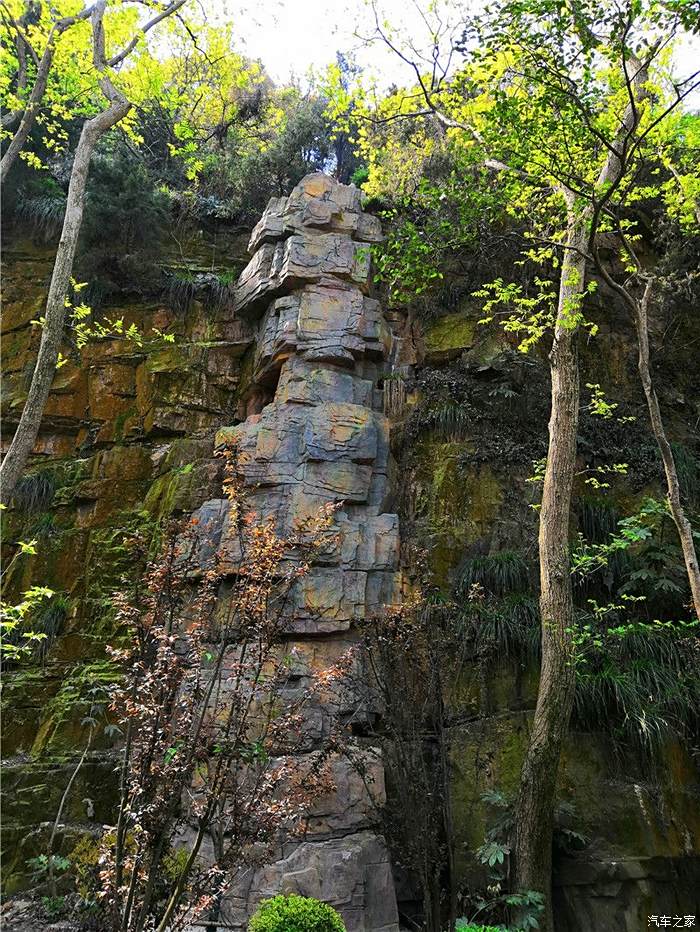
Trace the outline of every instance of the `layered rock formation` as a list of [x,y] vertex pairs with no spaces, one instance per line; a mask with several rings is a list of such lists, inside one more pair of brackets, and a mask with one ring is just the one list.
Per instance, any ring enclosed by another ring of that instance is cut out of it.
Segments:
[[[548,410],[546,362],[513,354],[506,334],[475,326],[483,311],[468,294],[459,301],[448,289],[431,304],[434,321],[405,327],[403,348],[392,342],[383,312],[368,294],[368,245],[380,236],[377,222],[361,212],[358,192],[312,175],[287,199],[273,200],[252,238],[253,254],[229,306],[204,298],[177,312],[164,294],[144,300],[126,292],[104,312],[149,334],[153,326],[176,335],[176,345],[129,346],[122,340],[97,340],[58,372],[23,495],[4,516],[4,550],[8,564],[21,540],[37,539],[37,553],[20,555],[7,575],[6,598],[13,602],[28,585],[49,585],[60,595],[42,661],[3,675],[3,885],[8,893],[33,886],[27,859],[44,852],[54,815],[86,741],[74,695],[111,674],[103,652],[114,636],[109,597],[123,575],[136,572],[127,542],[136,530],[146,537],[161,519],[195,512],[216,531],[236,564],[213,442],[237,439],[252,503],[283,524],[325,502],[344,502],[336,518],[341,544],[310,576],[289,621],[297,690],[336,660],[353,641],[356,621],[375,606],[398,598],[396,515],[388,487],[401,499],[401,535],[426,549],[433,578],[447,592],[463,558],[513,550],[532,554],[537,518],[528,505],[532,460],[542,456]],[[700,827],[697,764],[672,745],[654,776],[619,767],[606,735],[576,732],[566,744],[560,771],[562,798],[576,805],[574,828],[592,840],[586,850],[558,861],[555,894],[559,932],[636,932],[655,913],[698,913]],[[257,899],[290,888],[337,903],[352,930],[396,929],[396,908],[385,846],[377,835],[365,786],[354,771],[337,761],[333,774],[336,791],[315,806],[306,838],[285,845],[277,862],[242,879],[226,904],[227,922],[239,929]],[[450,731],[458,880],[463,889],[485,888],[469,854],[482,844],[492,817],[480,797],[487,790],[515,795],[536,692],[536,670],[503,657],[483,685],[468,669],[460,697],[471,709]],[[583,379],[611,384],[638,420],[593,435],[595,448],[630,463],[630,473],[599,503],[626,515],[657,480],[628,332],[621,311],[608,341],[582,348]],[[54,252],[5,231],[3,333],[5,426],[11,428],[19,415],[39,334],[28,323],[40,314]],[[67,797],[60,853],[69,857],[77,839],[112,821],[116,789],[109,740],[96,743]],[[693,362],[693,316],[689,312],[659,362],[661,374],[675,367],[662,401],[674,418],[674,432],[697,462],[698,374]],[[388,356],[416,372],[412,383],[394,375],[383,392],[407,442],[393,445],[401,467],[393,478],[379,388]],[[227,244],[219,230],[215,264],[225,282],[242,263],[237,239]],[[310,754],[329,726],[327,707],[309,709],[306,727]],[[401,913],[420,919],[420,893],[401,877]],[[210,270],[216,243],[207,241],[197,268]],[[373,793],[381,798],[384,774],[372,760]],[[358,715],[349,695],[344,712]],[[458,407],[466,417],[448,419]]]
[[[287,198],[273,199],[251,238],[252,257],[234,292],[234,313],[259,327],[248,406],[263,407],[240,424],[218,431],[216,445],[234,445],[247,493],[247,504],[261,517],[273,516],[280,533],[292,532],[294,523],[329,503],[339,506],[335,516],[336,544],[299,584],[289,611],[287,654],[296,658],[292,678],[300,681],[338,661],[352,640],[354,624],[400,599],[398,516],[389,510],[389,442],[380,386],[392,340],[378,302],[369,295],[369,245],[381,237],[378,221],[362,212],[359,191],[320,174],[307,176]],[[376,803],[383,793],[383,772],[373,757],[366,768],[373,787],[371,800],[364,781],[343,758],[333,763],[334,793],[314,808],[304,840],[285,843],[278,861],[241,879],[229,897],[223,912],[226,923],[242,927],[258,900],[284,890],[322,898],[338,907],[350,932],[393,932],[399,927],[391,868],[384,840],[372,829]],[[224,562],[234,571],[239,555],[237,529],[230,526],[225,500],[207,501],[197,513],[198,525],[219,541]],[[306,726],[310,754],[329,726],[330,706],[319,706],[309,714]]]

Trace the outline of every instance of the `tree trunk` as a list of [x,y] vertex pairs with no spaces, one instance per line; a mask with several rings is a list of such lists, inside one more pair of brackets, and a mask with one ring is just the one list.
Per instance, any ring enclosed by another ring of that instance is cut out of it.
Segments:
[[696,616],[700,621],[700,570],[690,522],[687,517],[681,501],[680,486],[674,456],[665,431],[658,399],[651,376],[648,328],[648,309],[652,292],[652,283],[648,282],[643,296],[636,304],[636,324],[638,343],[638,368],[648,408],[652,430],[662,459],[665,473],[670,510],[679,535]]
[[99,139],[128,113],[131,105],[124,97],[113,100],[110,107],[84,124],[76,150],[69,186],[63,226],[49,289],[39,351],[27,399],[14,437],[0,468],[0,502],[8,503],[35,444],[46,403],[54,376],[66,318],[66,299],[73,270],[74,259],[83,216],[86,185],[92,155]]
[[579,389],[576,322],[572,315],[578,314],[584,285],[589,213],[585,210],[582,215],[570,221],[561,276],[557,320],[550,359],[551,377],[551,412],[549,424],[549,444],[539,524],[540,596],[542,659],[537,703],[528,747],[523,765],[517,803],[514,854],[517,891],[534,890],[545,895],[545,913],[540,919],[541,932],[553,932],[551,889],[553,815],[558,766],[563,741],[567,732],[574,696],[575,673],[573,664],[572,633],[574,618],[569,549],[569,515],[576,465]]

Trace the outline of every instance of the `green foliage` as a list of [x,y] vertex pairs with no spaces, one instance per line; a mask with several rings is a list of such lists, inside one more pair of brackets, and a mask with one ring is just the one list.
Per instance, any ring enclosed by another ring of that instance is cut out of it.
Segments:
[[456,587],[456,596],[464,606],[462,613],[463,636],[466,643],[471,645],[476,655],[483,660],[517,659],[521,661],[536,659],[539,653],[539,611],[536,597],[529,590],[529,573],[526,561],[518,551],[502,550],[489,555],[472,557],[464,561],[458,571]]
[[487,926],[474,924],[465,919],[458,919],[455,928],[456,932],[503,932],[503,927],[489,925]]
[[577,581],[591,584],[596,578],[605,580],[608,590],[612,590],[617,597],[629,602],[634,599],[646,602],[647,615],[658,612],[667,618],[682,613],[687,589],[687,583],[679,544],[666,502],[647,497],[635,514],[618,521],[616,530],[604,534],[612,521],[613,511],[604,516],[600,504],[588,505],[582,511],[583,520],[588,523],[593,541],[589,542],[580,533],[572,552],[572,571]]
[[85,300],[90,304],[98,304],[126,285],[149,292],[155,292],[159,277],[153,265],[172,221],[170,197],[160,189],[157,178],[140,157],[125,145],[105,145],[101,153],[93,159],[89,179],[77,267],[79,277],[90,281]]
[[94,159],[91,168],[84,218],[81,230],[82,246],[87,253],[100,252],[106,257],[115,257],[122,253],[145,252],[152,254],[157,251],[163,238],[169,217],[169,198],[159,187],[142,160],[137,157],[125,147],[117,146]]
[[468,620],[465,635],[472,638],[477,655],[483,658],[524,660],[538,658],[540,649],[539,612],[536,597],[526,593],[512,593],[500,599],[481,599],[472,594],[466,614]]
[[57,725],[66,720],[77,715],[82,716],[82,724],[94,726],[102,713],[110,691],[121,678],[121,672],[117,663],[109,658],[100,658],[87,663],[80,662],[67,672],[56,695],[50,700],[47,709]]
[[[686,582],[677,537],[671,528],[667,503],[647,498],[635,514],[619,521],[614,509],[595,499],[587,501],[581,511],[582,524],[594,542],[588,542],[580,535],[572,556],[572,571],[583,584],[575,591],[591,594],[597,579],[614,597],[601,603],[589,596],[578,612],[573,638],[577,678],[573,714],[574,727],[608,733],[618,754],[634,749],[644,761],[659,759],[667,740],[673,736],[694,740],[699,725],[698,708],[700,691],[692,670],[697,622],[684,622],[673,615],[675,609],[682,613]],[[670,621],[643,620],[659,607]]]
[[198,181],[198,187],[191,197],[187,208],[200,218],[214,218],[242,223],[256,222],[271,196],[285,195],[304,175],[327,167],[331,159],[330,127],[325,115],[326,100],[316,95],[302,95],[294,86],[262,93],[256,118],[258,126],[258,142],[254,145],[249,126],[233,124],[228,130],[223,143],[218,149],[206,151]]
[[23,222],[27,224],[33,232],[47,239],[56,235],[60,230],[65,212],[66,198],[65,192],[55,180],[41,176],[37,178],[30,178],[26,185],[18,188],[14,208],[16,216]]
[[626,551],[638,544],[652,538],[654,528],[658,523],[659,517],[668,513],[665,504],[653,499],[647,499],[636,514],[617,522],[617,534],[611,534],[606,542],[590,544],[579,535],[577,547],[572,551],[572,574],[577,575],[585,575],[600,567],[607,566],[610,556],[620,551]]
[[332,907],[313,898],[291,895],[279,895],[262,902],[255,914],[251,917],[248,928],[249,932],[345,932],[345,927],[339,914]]
[[25,513],[45,511],[52,501],[57,487],[56,467],[50,466],[35,470],[21,477],[16,486],[13,495],[13,502],[16,507]]
[[498,865],[503,865],[506,857],[510,852],[510,847],[495,841],[490,841],[476,849],[476,856],[479,861],[485,865],[492,868]]
[[69,856],[71,871],[74,877],[76,890],[82,902],[87,903],[94,902],[96,893],[99,888],[98,876],[99,872],[100,850],[99,842],[88,833],[80,836]]
[[350,182],[360,188],[369,178],[369,169],[365,166],[359,166],[352,174],[350,178]]
[[62,631],[69,609],[69,602],[66,596],[58,593],[54,593],[48,600],[44,599],[35,608],[27,622],[34,631],[43,635],[36,648],[35,653],[38,660],[44,658]]
[[58,896],[45,896],[41,897],[41,902],[45,915],[50,919],[55,919],[63,914],[66,906],[66,901],[64,896],[56,895]]
[[619,517],[616,507],[607,499],[600,497],[587,496],[580,499],[577,507],[579,519],[583,536],[586,540],[596,543],[602,543],[608,541],[609,537],[614,534],[617,529]]
[[610,736],[617,751],[621,753],[626,749],[637,750],[643,759],[659,759],[669,738],[678,736],[693,739],[700,723],[700,687],[693,673],[694,644],[698,622],[633,622],[617,625],[614,620],[594,626],[583,625],[577,647],[577,680],[573,713],[575,726],[583,730],[602,731]]
[[41,854],[26,860],[27,866],[31,871],[36,884],[41,885],[48,882],[48,889],[52,891],[54,895],[44,896],[40,899],[47,918],[54,918],[62,914],[65,904],[65,897],[55,895],[55,886],[51,889],[55,882],[55,878],[66,873],[71,868],[71,861],[67,857],[56,854]]
[[527,588],[529,580],[528,567],[521,553],[513,550],[501,550],[485,556],[477,556],[464,561],[458,573],[460,591],[465,592],[474,584],[478,584],[494,595],[501,596]]
[[44,854],[28,859],[27,864],[36,872],[42,874],[47,872],[50,866],[57,872],[65,872],[70,866],[70,859],[59,855],[51,855],[50,857]]
[[539,918],[544,910],[545,899],[542,893],[530,890],[506,895],[505,900],[506,905],[516,910],[517,914],[517,926],[518,932],[526,932],[530,929],[539,929]]
[[[485,912],[489,915],[515,914],[516,922],[508,927],[519,931],[539,928],[539,918],[544,908],[544,898],[539,892],[527,890],[501,893],[507,879],[512,839],[515,827],[514,801],[496,789],[492,789],[482,794],[481,799],[492,812],[484,842],[475,852],[476,859],[489,870],[489,891],[492,895],[490,899],[485,899],[481,896],[476,897],[477,915]],[[569,823],[576,818],[576,811],[570,803],[558,802],[554,810],[554,826],[553,841],[558,848],[568,853],[586,846],[589,842],[582,834],[574,830]]]
[[0,602],[0,626],[2,655],[5,660],[16,661],[31,658],[37,650],[41,649],[48,636],[45,631],[35,630],[31,620],[54,594],[48,587],[34,586],[23,592],[21,601],[13,606],[5,602]]
[[70,459],[35,467],[25,474],[18,482],[14,492],[12,501],[16,509],[25,514],[34,514],[47,511],[53,506],[65,503],[64,493],[70,490],[79,479],[83,478],[87,460]]
[[392,205],[380,213],[389,234],[385,241],[373,249],[377,281],[387,285],[392,301],[398,304],[408,304],[442,284],[444,268],[459,251],[475,247],[480,235],[483,244],[486,233],[484,220],[489,216],[496,215],[499,208],[498,191],[480,184],[468,187],[464,185],[464,171],[479,174],[478,167],[465,165],[458,152],[451,152],[442,172],[438,169],[437,176],[424,176],[410,192],[393,199]]
[[167,878],[171,883],[175,883],[183,874],[190,856],[190,851],[186,846],[171,848],[163,860],[163,870]]
[[[500,278],[484,284],[481,288],[474,292],[474,296],[483,299],[483,311],[485,315],[478,323],[487,325],[497,318],[507,333],[514,333],[520,337],[519,351],[526,353],[540,342],[545,334],[551,330],[557,317],[557,290],[555,282],[535,274],[527,287],[515,282],[506,283]],[[585,319],[582,309],[584,296],[594,292],[597,284],[593,281],[587,284],[562,310],[559,316],[568,329],[585,328],[592,337],[598,332],[597,324]]]
[[471,414],[468,408],[458,403],[447,401],[426,407],[420,414],[420,425],[423,430],[432,430],[437,437],[450,441],[456,441],[465,436],[473,425]]

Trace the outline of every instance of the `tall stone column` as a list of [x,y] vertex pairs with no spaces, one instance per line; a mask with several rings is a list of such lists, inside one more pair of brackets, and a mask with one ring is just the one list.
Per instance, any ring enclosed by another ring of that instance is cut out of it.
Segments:
[[[301,581],[289,620],[289,650],[299,688],[342,656],[354,639],[356,622],[398,602],[400,595],[398,516],[389,510],[389,439],[381,384],[391,347],[391,335],[378,301],[370,296],[370,244],[381,240],[379,220],[362,212],[360,192],[319,173],[306,176],[288,198],[272,199],[250,238],[251,259],[233,293],[236,314],[257,326],[258,336],[246,421],[218,433],[217,443],[235,442],[250,507],[262,517],[273,515],[279,529],[290,531],[294,521],[317,511],[322,504],[337,503],[338,546]],[[320,898],[337,906],[350,932],[398,932],[398,918],[390,862],[383,838],[377,834],[375,812],[364,782],[347,761],[339,758],[334,765],[335,792],[313,808],[304,839],[288,840],[275,863],[246,875],[228,896],[226,913],[233,925],[242,925],[259,900],[280,892],[295,892]],[[330,717],[323,706],[309,712],[310,752],[322,739]],[[236,539],[221,508],[221,548],[235,563]],[[374,796],[383,794],[383,773],[377,757],[368,760]],[[212,518],[217,503],[203,505],[201,518]]]

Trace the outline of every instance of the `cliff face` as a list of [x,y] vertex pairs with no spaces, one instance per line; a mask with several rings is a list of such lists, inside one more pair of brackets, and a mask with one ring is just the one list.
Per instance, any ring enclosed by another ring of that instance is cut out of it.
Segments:
[[[85,742],[85,729],[80,726],[86,692],[108,682],[113,671],[104,649],[117,629],[109,597],[122,578],[138,572],[128,542],[136,533],[148,541],[159,521],[171,515],[189,514],[207,498],[220,493],[219,464],[211,459],[212,441],[217,428],[231,419],[245,381],[244,355],[253,344],[254,332],[219,304],[194,301],[186,311],[166,303],[124,293],[122,303],[103,309],[104,317],[135,325],[146,339],[143,346],[116,337],[91,340],[80,354],[66,345],[67,362],[57,373],[32,463],[3,522],[4,598],[15,602],[30,584],[49,585],[56,593],[36,622],[48,636],[40,658],[4,675],[3,771],[4,775],[3,837],[4,884],[7,891],[29,884],[27,859],[40,854],[74,761]],[[3,421],[7,432],[17,423],[40,333],[29,322],[40,315],[52,266],[52,249],[11,230],[3,254]],[[80,831],[112,818],[114,783],[107,739],[92,750],[68,800],[63,853],[70,850]],[[246,242],[219,237],[219,244],[198,241],[191,246],[189,269],[242,268]],[[16,556],[16,542],[36,539],[36,554]],[[176,334],[175,345],[152,339],[152,327]]]
[[[543,361],[522,362],[503,335],[478,330],[480,309],[467,300],[452,303],[434,324],[419,328],[399,314],[388,314],[370,293],[369,246],[381,237],[378,221],[362,211],[359,191],[311,174],[286,198],[273,200],[249,239],[252,257],[225,298],[176,310],[163,303],[131,303],[106,311],[147,333],[154,327],[176,333],[174,346],[153,341],[137,348],[115,338],[92,342],[57,373],[36,456],[5,525],[4,544],[10,556],[17,540],[37,539],[36,555],[17,556],[10,569],[6,599],[39,582],[55,589],[45,655],[5,680],[3,854],[7,892],[27,885],[26,859],[38,853],[84,739],[74,701],[82,690],[111,676],[103,648],[115,631],[108,596],[123,575],[138,572],[125,541],[137,531],[145,538],[169,515],[195,515],[203,532],[220,544],[234,573],[237,557],[214,448],[235,441],[251,507],[284,530],[325,504],[336,504],[337,547],[304,580],[289,614],[288,635],[297,688],[338,659],[356,637],[357,622],[401,600],[403,577],[414,569],[400,541],[426,549],[435,581],[450,586],[465,558],[532,549],[536,517],[529,505],[531,461],[542,456],[547,414],[546,368]],[[606,737],[578,733],[569,741],[562,768],[561,795],[577,806],[577,827],[592,843],[577,858],[561,857],[557,882],[561,931],[637,932],[651,912],[697,912],[698,776],[691,759],[675,744],[668,747],[667,766],[652,779],[615,765]],[[285,842],[275,863],[238,879],[224,907],[228,923],[241,928],[255,901],[285,889],[313,895],[338,905],[351,932],[398,931],[397,901],[390,860],[364,782],[343,759],[333,761],[335,792],[315,807],[305,839]],[[490,817],[479,795],[487,789],[515,790],[536,688],[533,664],[503,656],[484,669],[467,668],[461,695],[475,722],[453,725],[450,737],[454,776],[455,849],[462,853],[481,844]],[[4,396],[8,425],[17,417],[37,336],[28,323],[40,313],[52,256],[17,237],[5,251]],[[90,753],[69,796],[61,852],[68,854],[80,833],[110,820],[115,791],[107,738]],[[640,407],[639,424],[601,437],[583,430],[582,449],[631,463],[631,474],[613,495],[630,508],[658,482]],[[583,358],[592,382],[613,381],[630,407],[638,406],[628,338],[618,338],[612,320],[606,358]],[[687,366],[671,398],[675,434],[694,450],[693,373]],[[308,711],[305,732],[309,755],[327,733],[330,714],[358,715],[350,695],[344,708],[322,704]],[[239,270],[244,263],[242,243],[231,238],[216,256],[217,268]],[[368,759],[375,800],[384,793],[384,775],[375,755]],[[459,875],[465,883],[479,878],[472,860],[460,854]],[[399,905],[407,910],[417,895],[401,876]]]
[[[389,433],[380,383],[387,370],[392,338],[377,300],[369,296],[370,245],[381,237],[379,221],[361,211],[359,191],[312,174],[287,198],[273,200],[250,240],[251,257],[229,301],[216,308],[195,306],[181,319],[163,307],[133,307],[117,313],[146,333],[153,327],[175,329],[177,344],[129,353],[121,340],[91,344],[81,363],[60,369],[39,445],[48,465],[32,467],[49,488],[31,509],[16,507],[8,524],[7,540],[24,538],[38,521],[49,528],[40,538],[34,562],[16,562],[16,592],[37,578],[66,595],[67,609],[44,665],[29,678],[18,673],[8,691],[13,714],[6,717],[6,852],[17,885],[25,880],[26,858],[41,852],[42,825],[56,810],[71,764],[58,759],[80,743],[80,729],[68,712],[71,691],[110,672],[103,649],[110,636],[107,592],[130,567],[125,537],[173,514],[194,515],[201,533],[220,546],[224,560],[235,573],[237,535],[228,526],[228,501],[223,498],[214,445],[235,444],[250,506],[262,519],[272,515],[281,534],[328,503],[342,506],[335,514],[336,549],[305,577],[288,619],[291,690],[339,660],[354,639],[356,622],[400,599],[398,517],[389,511]],[[303,842],[286,842],[273,865],[238,879],[224,904],[225,921],[242,928],[257,900],[289,888],[335,903],[352,932],[395,932],[398,921],[389,856],[374,828],[376,805],[383,795],[383,772],[373,756],[363,777],[373,786],[372,800],[359,773],[341,757],[331,762],[335,793],[314,807]],[[109,821],[114,789],[108,748],[93,751],[71,794],[66,852],[85,821]],[[17,317],[9,341],[27,343],[29,311],[22,297],[23,276],[37,275],[19,253],[12,277],[17,276]],[[330,703],[310,710],[304,731],[309,754],[328,732],[331,714],[353,714],[353,708],[331,710]],[[30,358],[28,350],[11,354],[9,407],[21,404],[22,372]]]
[[[450,729],[456,846],[460,879],[488,883],[471,855],[500,814],[481,797],[494,791],[514,799],[537,692],[537,666],[529,640],[519,642],[536,584],[538,490],[531,481],[533,463],[545,456],[549,397],[548,365],[543,352],[523,356],[504,332],[476,325],[483,312],[468,287],[452,290],[448,281],[439,315],[423,324],[404,345],[403,399],[392,420],[393,447],[401,479],[397,489],[402,538],[424,546],[434,579],[445,588],[455,587],[466,602],[472,581],[495,613],[483,612],[485,661],[467,665],[456,692],[454,721]],[[699,911],[700,785],[696,754],[669,737],[653,764],[621,751],[622,718],[606,720],[606,711],[592,727],[585,711],[596,699],[582,691],[560,766],[558,798],[572,810],[562,823],[586,838],[579,851],[558,847],[555,858],[555,916],[560,930],[638,930],[663,902],[665,912],[679,916]],[[583,389],[572,532],[591,540],[607,540],[618,520],[636,511],[648,496],[664,498],[663,479],[638,381],[634,330],[613,296],[602,286],[591,311],[602,333],[581,350],[582,387],[601,386],[618,406],[617,415],[604,421],[589,414]],[[677,458],[697,465],[700,392],[692,354],[693,311],[679,302],[666,316],[655,319],[652,336],[658,383]],[[669,565],[679,574],[645,590],[647,619],[685,617],[683,568],[673,528],[668,527],[656,544],[669,547]],[[576,583],[577,605],[586,607],[589,597],[605,605],[621,585],[612,567],[588,589]],[[585,482],[599,464],[626,463],[625,476],[603,478],[603,488]],[[657,572],[643,561],[627,570],[649,579]],[[684,493],[690,508],[698,506],[693,480],[685,482]],[[631,663],[641,669],[648,661],[641,649]],[[653,710],[651,694],[642,713]]]

